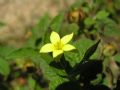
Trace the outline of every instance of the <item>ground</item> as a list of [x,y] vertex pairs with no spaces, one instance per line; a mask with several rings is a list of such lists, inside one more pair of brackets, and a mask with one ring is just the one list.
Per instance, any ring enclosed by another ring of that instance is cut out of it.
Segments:
[[26,34],[27,33],[26,31],[36,24],[40,17],[46,13],[48,13],[52,16],[55,16],[62,8],[62,10],[72,4],[75,0],[0,0],[0,21],[6,24],[1,28],[0,29],[0,42],[1,44],[5,44],[13,46],[17,46],[18,47],[22,45],[26,40],[27,39]]

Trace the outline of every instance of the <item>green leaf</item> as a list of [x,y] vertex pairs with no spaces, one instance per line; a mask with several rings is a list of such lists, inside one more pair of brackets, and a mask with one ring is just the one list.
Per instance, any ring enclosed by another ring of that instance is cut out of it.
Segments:
[[35,88],[35,90],[46,90],[44,88],[40,87],[41,86],[37,84]]
[[1,58],[0,59],[0,72],[1,74],[6,76],[10,73],[10,69],[9,64],[5,59]]
[[109,13],[107,11],[103,10],[100,11],[96,14],[96,18],[99,19],[104,19],[108,17]]
[[104,34],[107,36],[115,36],[113,37],[117,36],[120,36],[120,31],[116,22],[111,19],[106,19],[104,23],[105,23]]
[[120,54],[117,54],[113,56],[114,60],[119,63],[120,63]]
[[76,0],[76,2],[71,5],[69,9],[73,10],[77,8],[81,8],[80,7],[84,2],[85,4],[85,0]]
[[85,53],[84,58],[83,56],[83,60],[87,60],[93,55],[97,48],[100,41],[100,40],[97,42],[89,48],[88,49]]
[[90,59],[94,59],[92,60],[96,59],[100,59],[101,57],[101,52],[100,54],[101,50],[101,48],[100,50],[99,46],[90,58]]
[[116,36],[120,36],[120,31],[117,26],[109,25],[110,26],[106,26],[105,29],[104,34],[107,36],[111,36],[115,37]]
[[31,58],[37,56],[39,54],[39,50],[37,53],[34,49],[30,48],[21,48],[13,52],[8,55],[7,59],[11,59],[24,58]]
[[74,23],[70,24],[69,23],[68,29],[65,30],[68,31],[73,32],[76,36],[78,34],[79,26],[77,24]]
[[90,40],[85,38],[81,38],[81,39],[76,41],[75,43],[74,41],[74,43],[75,48],[76,46],[77,52],[66,52],[65,55],[66,60],[68,60],[73,67],[76,63],[78,63],[83,59],[84,55],[88,49],[88,48],[94,44],[94,42]]
[[50,26],[53,31],[60,32],[58,31],[62,28],[61,27],[64,17],[64,13],[60,13],[62,14],[57,15],[52,21]]
[[23,47],[28,48],[26,47],[36,48],[35,43],[37,39],[35,36],[31,36],[33,37],[30,37],[24,45]]
[[102,75],[101,74],[97,74],[96,76],[97,78],[89,82],[92,84],[95,85],[99,84],[102,80]]
[[6,46],[0,46],[0,56],[4,57],[5,58],[11,53],[17,49],[12,47]]
[[[45,78],[47,78],[50,82],[49,82],[49,90],[55,90],[55,89],[60,84],[67,80],[59,76],[57,72],[57,70],[53,69],[53,67],[52,67],[48,64],[48,62],[47,63],[45,59],[41,58],[41,56],[38,56],[38,57],[33,58],[36,60],[40,62],[40,68],[42,69],[43,74],[44,74]],[[48,60],[47,61],[48,61]]]
[[73,32],[75,36],[76,35],[78,34],[79,26],[75,23],[70,23],[72,24],[66,23],[65,22],[62,26],[62,28],[60,34],[62,36],[64,36]]
[[48,14],[45,14],[40,20],[38,23],[39,24],[35,24],[37,25],[33,28],[32,32],[34,37],[35,36],[37,38],[44,36],[44,34],[48,28],[50,23],[50,16],[49,18]]
[[80,60],[81,61],[79,54],[79,50],[78,52],[66,52],[64,53],[65,57],[66,60],[70,62],[70,65],[73,67],[77,62],[78,64]]
[[115,7],[118,11],[120,9],[120,5],[119,7],[120,3],[120,0],[116,0],[114,1],[113,2]]
[[116,29],[112,27],[113,28],[107,28],[104,32],[105,35],[108,36],[114,36],[112,37],[116,36],[120,36],[120,30]]
[[91,17],[89,17],[85,19],[84,22],[86,26],[90,26],[94,24],[95,22],[95,20]]
[[28,80],[28,84],[30,89],[33,90],[34,90],[36,82],[35,81],[32,77],[29,77]]
[[85,56],[84,55],[90,46],[91,47],[94,43],[95,42],[91,40],[86,38],[81,38],[80,40],[75,42],[75,45],[79,52],[80,60],[83,60],[81,59]]

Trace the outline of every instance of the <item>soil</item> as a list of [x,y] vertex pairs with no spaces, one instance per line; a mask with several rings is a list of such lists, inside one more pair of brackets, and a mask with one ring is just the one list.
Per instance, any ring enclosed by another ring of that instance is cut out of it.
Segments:
[[34,26],[37,22],[41,16],[42,16],[46,13],[50,14],[50,16],[54,17],[59,11],[64,9],[65,8],[66,8],[74,2],[74,0],[0,0],[0,22],[3,22],[5,25],[0,28],[0,44],[7,45],[15,46],[19,47],[20,46],[25,42],[27,38],[26,39],[26,34],[29,28],[30,29],[31,29],[30,27]]

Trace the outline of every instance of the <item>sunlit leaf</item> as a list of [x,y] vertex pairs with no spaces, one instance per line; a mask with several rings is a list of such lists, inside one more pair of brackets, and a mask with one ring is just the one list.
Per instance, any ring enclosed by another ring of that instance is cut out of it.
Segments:
[[98,12],[96,16],[97,19],[104,19],[108,17],[109,13],[107,12],[108,11],[102,10]]
[[85,19],[84,22],[86,26],[89,26],[94,24],[95,22],[95,20],[93,18],[89,17]]

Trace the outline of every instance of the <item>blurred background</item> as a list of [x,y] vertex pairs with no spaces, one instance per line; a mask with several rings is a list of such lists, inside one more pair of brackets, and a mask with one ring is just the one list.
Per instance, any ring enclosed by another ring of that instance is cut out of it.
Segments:
[[26,35],[29,30],[39,21],[40,17],[47,13],[52,17],[53,17],[58,14],[59,11],[66,9],[77,0],[0,0],[0,23],[5,25],[0,28],[0,43],[5,44],[6,44],[19,47],[20,46],[26,41],[27,37]]

